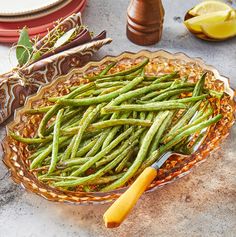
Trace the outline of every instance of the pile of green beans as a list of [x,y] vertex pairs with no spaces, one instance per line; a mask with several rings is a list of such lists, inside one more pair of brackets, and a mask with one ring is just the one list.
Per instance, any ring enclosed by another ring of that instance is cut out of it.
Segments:
[[28,158],[30,162],[30,171],[34,173],[40,181],[56,187],[68,190],[91,191],[108,191],[116,189],[125,185],[144,169],[154,163],[165,152],[171,150],[188,151],[188,143],[193,135],[201,137],[206,128],[219,121],[223,117],[219,114],[213,116],[213,110],[209,102],[209,98],[216,94],[219,98],[219,93],[215,93],[204,88],[206,74],[202,74],[197,83],[187,81],[188,75],[180,79],[179,72],[173,72],[169,74],[152,76],[146,75],[145,68],[150,61],[146,58],[143,62],[123,71],[111,73],[111,69],[116,66],[116,61],[110,64],[97,75],[88,77],[89,83],[68,88],[71,93],[58,97],[48,98],[49,106],[30,109],[25,112],[32,115],[41,114],[42,118],[34,137],[23,137],[18,134],[11,132],[12,138],[33,147],[32,153]]

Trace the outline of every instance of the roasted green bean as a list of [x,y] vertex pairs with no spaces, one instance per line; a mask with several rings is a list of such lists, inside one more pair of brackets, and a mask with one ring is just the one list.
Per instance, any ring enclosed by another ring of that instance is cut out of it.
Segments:
[[52,148],[52,152],[51,163],[48,172],[48,174],[51,174],[55,169],[58,159],[58,155],[59,139],[60,133],[61,119],[64,111],[62,108],[58,113],[56,117],[56,121],[54,126],[53,139]]
[[104,149],[101,151],[95,156],[90,159],[83,165],[77,170],[71,174],[73,175],[71,176],[78,176],[82,173],[83,173],[104,156],[108,153],[114,148],[123,140],[125,139],[132,133],[133,129],[132,127],[121,134],[112,142]]
[[86,78],[90,80],[93,81],[97,79],[105,78],[109,77],[122,76],[128,75],[142,68],[146,65],[148,64],[149,60],[150,59],[145,59],[143,62],[135,66],[130,68],[130,69],[125,70],[121,72],[117,72],[117,73],[100,76],[88,77]]
[[[155,96],[156,97],[159,95],[172,90],[176,89],[180,89],[185,88],[192,87],[196,84],[188,82],[187,82],[181,82],[183,83],[178,83],[172,86],[165,89],[159,91],[155,91],[146,95],[141,98],[141,100],[148,100],[154,98],[153,100],[155,100]],[[172,81],[170,85],[174,84],[173,83]]]
[[166,101],[164,102],[158,102],[142,105],[133,104],[118,106],[114,106],[104,107],[102,110],[102,114],[117,112],[132,111],[140,111],[138,112],[147,111],[156,111],[174,109],[185,109],[189,107],[183,103],[177,102]]
[[46,107],[41,107],[33,109],[29,109],[25,111],[25,113],[30,114],[39,114],[48,112],[52,107],[53,106],[44,106]]
[[108,65],[106,67],[100,74],[99,72],[99,76],[103,76],[107,74],[111,68],[115,66],[117,62],[113,62]]
[[151,154],[151,155],[143,164],[141,168],[141,170],[152,164],[157,160],[159,156],[170,149],[175,145],[179,143],[181,140],[190,135],[196,133],[194,132],[200,131],[204,128],[205,128],[213,124],[213,123],[217,123],[222,117],[222,116],[223,115],[219,114],[214,117],[206,121],[200,123],[196,125],[189,128],[175,136],[174,139],[173,139],[166,144],[162,146]]
[[72,158],[76,157],[76,153],[78,149],[82,139],[84,133],[86,129],[93,120],[98,113],[99,113],[101,108],[102,108],[103,104],[99,104],[95,109],[94,106],[90,106],[86,112],[85,113],[82,119],[81,118],[80,128],[78,132],[74,141],[71,154],[71,158]]
[[[129,152],[129,150],[124,150],[121,154],[108,164],[99,170],[95,173],[87,176],[85,177],[78,178],[75,180],[63,181],[54,183],[54,186],[58,187],[71,187],[83,184],[87,184],[89,180],[90,181],[97,178],[102,176],[117,165]],[[133,146],[138,142],[137,139],[131,146],[131,150]],[[72,175],[73,177],[73,174]]]
[[103,95],[95,97],[90,98],[78,99],[61,99],[56,102],[61,105],[78,106],[83,106],[96,104],[101,103],[112,100],[114,98],[123,93],[127,92],[133,88],[141,82],[144,78],[145,77],[137,77],[122,88],[108,94]]
[[[46,132],[46,126],[48,122],[52,117],[54,115],[63,107],[60,105],[56,104],[45,114],[39,125],[38,132],[39,137],[43,137]],[[73,98],[79,94],[90,89],[96,85],[93,83],[89,83],[87,84],[82,86],[63,97],[68,99]]]
[[124,175],[119,179],[106,187],[101,190],[103,191],[107,191],[112,190],[123,185],[131,178],[132,178],[141,165],[147,153],[152,140],[161,124],[164,120],[168,114],[168,111],[164,112],[163,112],[161,116],[158,116],[155,120],[153,124],[147,133],[141,146],[136,158],[131,166]]

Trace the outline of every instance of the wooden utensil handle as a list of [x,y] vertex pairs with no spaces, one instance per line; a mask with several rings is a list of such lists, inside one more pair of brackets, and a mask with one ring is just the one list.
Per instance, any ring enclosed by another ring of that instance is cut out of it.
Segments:
[[154,179],[156,177],[157,173],[156,169],[155,169],[151,167],[147,167],[136,180],[129,188],[126,192],[119,197],[105,213],[103,217],[106,227],[110,228],[114,228],[119,226],[123,221],[135,205],[139,198],[146,189],[151,183]]

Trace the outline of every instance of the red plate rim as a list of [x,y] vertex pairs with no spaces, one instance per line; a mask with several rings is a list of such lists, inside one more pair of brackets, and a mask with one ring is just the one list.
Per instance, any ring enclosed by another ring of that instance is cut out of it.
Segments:
[[[6,41],[6,38],[13,40],[13,38],[18,39],[19,33],[18,35],[18,30],[26,25],[29,27],[29,34],[33,36],[34,35],[42,32],[46,32],[48,28],[49,29],[53,27],[54,23],[57,19],[64,18],[76,12],[81,12],[84,10],[86,3],[87,0],[83,0],[79,3],[79,5],[77,0],[73,0],[70,4],[67,5],[63,8],[58,11],[55,12],[44,17],[29,21],[17,22],[20,23],[16,28],[16,23],[10,23],[0,22],[0,40],[2,43],[1,38],[4,38],[4,42],[15,42],[15,40],[13,41]],[[12,29],[4,29],[4,25],[6,27],[12,27]],[[60,12],[66,12],[66,14],[65,15]]]

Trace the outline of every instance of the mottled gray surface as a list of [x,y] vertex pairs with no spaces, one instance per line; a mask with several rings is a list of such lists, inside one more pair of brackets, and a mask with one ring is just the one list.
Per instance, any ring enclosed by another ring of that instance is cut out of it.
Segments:
[[[144,195],[127,220],[118,230],[108,230],[103,227],[102,215],[109,205],[95,206],[71,206],[63,204],[51,203],[41,198],[26,192],[12,182],[4,166],[0,162],[0,237],[32,237],[44,236],[51,237],[56,236],[85,237],[122,236],[127,237],[156,236],[166,237],[171,236],[212,237],[219,236],[232,237],[236,236],[236,154],[235,150],[236,142],[236,127],[234,126],[229,137],[218,152],[214,153],[206,162],[195,168],[191,174],[160,190]],[[128,0],[90,0],[84,14],[84,22],[96,32],[107,28],[109,36],[113,38],[113,43],[103,48],[96,58],[101,58],[107,54],[116,55],[124,51],[131,51],[136,52],[145,48],[151,50],[164,49],[174,52],[182,51],[194,57],[202,57],[206,62],[218,68],[221,74],[226,75],[231,78],[232,85],[236,88],[236,38],[222,43],[208,43],[196,39],[188,33],[182,24],[184,13],[195,4],[198,0],[167,0],[163,1],[166,9],[165,25],[162,39],[160,43],[152,47],[143,47],[137,46],[128,41],[125,34],[125,19]],[[11,67],[8,61],[8,46],[0,46],[0,71],[3,72]],[[5,135],[3,124],[0,128],[0,139]]]

